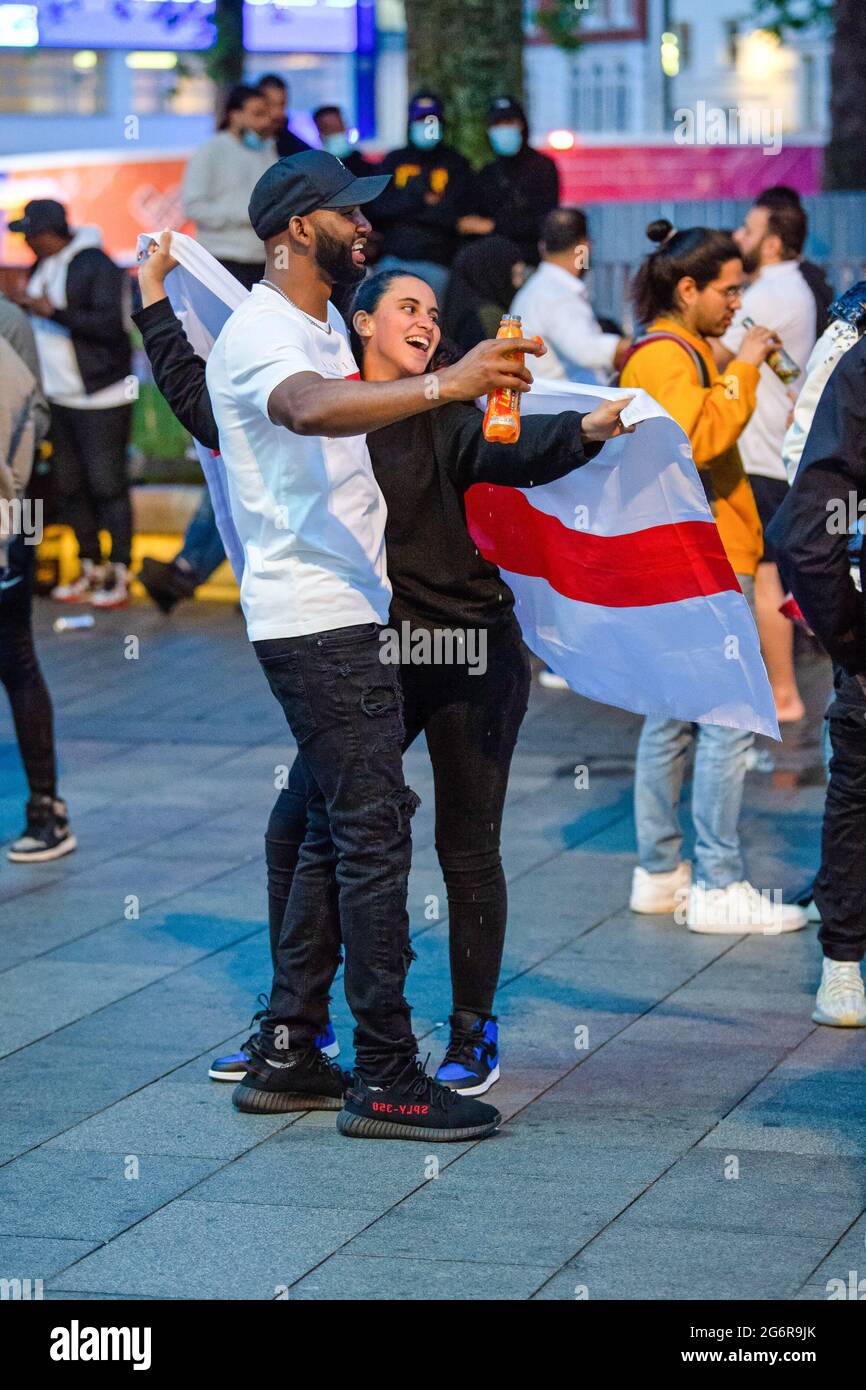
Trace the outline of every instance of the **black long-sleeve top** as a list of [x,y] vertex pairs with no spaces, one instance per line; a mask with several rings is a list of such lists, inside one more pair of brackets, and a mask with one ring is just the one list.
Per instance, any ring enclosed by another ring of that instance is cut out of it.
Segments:
[[539,260],[538,241],[546,214],[559,205],[560,187],[558,169],[553,159],[526,144],[517,155],[494,158],[475,175],[469,198],[470,211],[494,220],[496,233],[516,242],[527,264],[537,265]]
[[839,361],[822,392],[803,451],[796,479],[766,532],[778,552],[780,568],[808,622],[837,665],[850,677],[866,671],[866,618],[863,594],[857,590],[850,571],[848,522],[866,511],[866,338],[861,338]]
[[[366,435],[374,472],[387,504],[386,540],[388,573],[393,589],[391,621],[431,627],[439,625],[494,628],[510,621],[515,599],[496,567],[481,556],[467,530],[463,493],[476,482],[525,487],[553,481],[585,463],[602,446],[582,444],[582,414],[569,411],[554,415],[525,416],[516,445],[489,444],[483,437],[481,412],[471,403],[450,403],[430,412],[403,420]],[[219,439],[205,380],[205,363],[194,351],[167,299],[134,314],[157,385],[180,422],[204,445],[218,451]]]

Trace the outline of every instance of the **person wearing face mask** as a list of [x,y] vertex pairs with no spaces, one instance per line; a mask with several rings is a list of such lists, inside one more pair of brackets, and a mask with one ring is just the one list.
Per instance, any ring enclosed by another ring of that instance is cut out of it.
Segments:
[[528,145],[528,124],[523,107],[510,96],[500,96],[492,102],[487,118],[488,136],[495,158],[475,176],[470,197],[471,207],[458,226],[463,235],[485,235],[495,231],[517,243],[527,265],[537,265],[539,260],[538,244],[545,216],[558,205],[560,197],[559,174],[554,160]]
[[443,139],[443,110],[441,100],[432,92],[418,91],[409,104],[409,143],[387,154],[378,168],[392,177],[388,188],[369,208],[370,221],[383,238],[382,257],[376,269],[402,269],[421,276],[431,285],[439,298],[444,299],[451,262],[459,244],[459,222],[466,211],[471,182],[471,170],[467,160]]
[[261,176],[276,160],[277,152],[271,135],[273,120],[267,102],[260,89],[240,84],[231,89],[217,133],[194,153],[186,169],[182,193],[184,215],[195,222],[198,241],[249,290],[263,276],[262,246],[249,223],[247,207],[253,188]]
[[[357,177],[365,177],[378,173],[378,167],[371,162],[356,147],[348,132],[341,109],[335,105],[324,105],[313,111],[313,119],[320,137],[322,148],[342,161],[346,168]],[[356,139],[358,132],[353,132]]]

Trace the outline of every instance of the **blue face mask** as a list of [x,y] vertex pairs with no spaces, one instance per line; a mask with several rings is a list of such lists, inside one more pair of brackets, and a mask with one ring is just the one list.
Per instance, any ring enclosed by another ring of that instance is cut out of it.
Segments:
[[248,148],[255,151],[260,151],[265,148],[266,142],[264,138],[253,131],[249,130],[244,130],[241,135],[241,142]]
[[322,137],[322,146],[325,151],[338,158],[342,158],[352,152],[352,146],[345,132],[339,132],[326,135]]
[[491,145],[495,153],[499,156],[515,156],[520,150],[523,143],[523,132],[521,127],[517,125],[500,124],[489,127],[488,134]]
[[433,149],[441,142],[442,135],[441,130],[441,124],[438,119],[424,118],[410,122],[409,133],[410,142],[418,149]]

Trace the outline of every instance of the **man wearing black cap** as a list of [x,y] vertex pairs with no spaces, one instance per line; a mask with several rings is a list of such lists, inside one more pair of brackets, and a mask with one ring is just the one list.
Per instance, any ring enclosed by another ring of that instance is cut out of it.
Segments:
[[345,951],[345,990],[356,1021],[357,1074],[337,1122],[342,1131],[367,1137],[446,1138],[486,1136],[500,1121],[495,1109],[463,1096],[454,1101],[420,1068],[403,988],[410,955],[406,905],[411,820],[418,799],[403,780],[401,695],[396,667],[382,663],[379,633],[387,621],[391,591],[385,568],[384,500],[372,475],[365,433],[454,400],[472,400],[501,385],[526,390],[530,374],[507,358],[508,351],[538,351],[523,340],[482,343],[459,363],[436,374],[390,382],[361,382],[340,318],[329,301],[334,286],[359,282],[364,276],[364,246],[371,226],[359,207],[381,192],[386,177],[355,179],[339,160],[323,151],[309,151],[278,162],[263,175],[250,198],[250,220],[266,248],[266,275],[224,325],[207,362],[207,383],[228,476],[233,520],[246,554],[241,594],[250,639],[299,748],[311,796],[307,828],[279,941],[268,1015],[246,1049],[250,1067],[233,1103],[245,1112],[270,1113],[315,1108],[340,1110],[345,1078],[313,1045],[324,1029],[335,954]]
[[539,260],[538,244],[542,225],[547,214],[558,206],[560,195],[559,174],[553,159],[530,146],[528,142],[528,124],[523,107],[510,96],[501,96],[492,102],[487,115],[488,136],[495,158],[475,176],[471,190],[468,215],[461,219],[459,229],[464,234],[487,234],[495,232],[512,240],[518,245],[527,264],[536,265]]
[[409,103],[409,144],[386,155],[378,168],[393,176],[387,189],[369,209],[370,220],[383,237],[382,256],[376,270],[402,268],[427,280],[442,303],[448,280],[448,269],[459,245],[458,222],[466,210],[471,181],[471,170],[466,158],[444,141],[443,110],[441,101],[433,92],[421,91]]
[[[23,217],[9,223],[9,231],[21,233],[36,257],[25,294],[14,297],[32,316],[45,394],[52,409],[51,439],[61,519],[73,528],[78,543],[81,571],[77,579],[52,591],[52,597],[63,602],[89,602],[98,607],[118,607],[127,604],[132,535],[132,516],[126,456],[132,409],[131,349],[125,321],[126,277],[101,248],[101,234],[96,227],[69,228],[65,208],[53,199],[38,199],[26,204]],[[110,563],[102,565],[100,530],[111,535]]]

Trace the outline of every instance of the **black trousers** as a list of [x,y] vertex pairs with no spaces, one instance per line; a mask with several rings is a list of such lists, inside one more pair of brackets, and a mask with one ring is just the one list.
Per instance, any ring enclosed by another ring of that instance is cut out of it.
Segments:
[[[511,759],[528,701],[531,669],[515,623],[489,640],[486,673],[471,675],[467,666],[401,666],[406,748],[424,731],[433,769],[435,793],[435,842],[447,892],[453,1008],[490,1015],[500,970],[507,918],[507,892],[500,852],[501,827]],[[268,824],[266,846],[271,947],[275,955],[307,817],[307,787],[303,759],[297,759],[286,787],[279,795]],[[332,978],[340,959],[336,950],[332,960]]]
[[814,898],[821,915],[819,937],[825,956],[838,961],[861,961],[866,953],[866,697],[855,680],[837,668],[834,673],[836,696],[828,711],[832,753],[822,832],[822,862],[814,886]]
[[9,565],[0,569],[0,678],[9,698],[19,747],[31,795],[56,796],[56,771],[52,703],[38,663],[33,641],[31,614],[35,549],[16,536],[9,548]]
[[106,529],[111,537],[111,561],[128,566],[131,558],[132,516],[127,461],[127,447],[130,433],[132,405],[91,410],[52,405],[51,441],[53,445],[59,519],[73,528],[78,542],[80,558],[101,563],[99,532]]
[[345,992],[356,1023],[355,1044],[357,1067],[366,1081],[379,1081],[399,1072],[418,1051],[403,990],[410,957],[406,896],[411,853],[410,820],[419,800],[403,780],[401,749],[404,735],[401,692],[396,668],[380,662],[379,625],[370,623],[286,639],[255,641],[256,653],[298,745],[306,791],[305,829],[296,862],[290,897],[276,944],[269,1013],[262,1030],[284,1049],[308,1043],[324,1030],[329,990],[343,943],[345,951]]

